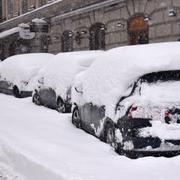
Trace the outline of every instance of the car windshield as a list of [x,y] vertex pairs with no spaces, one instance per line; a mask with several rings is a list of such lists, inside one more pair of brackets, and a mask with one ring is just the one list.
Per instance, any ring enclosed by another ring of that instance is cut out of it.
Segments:
[[180,71],[167,71],[163,72],[153,73],[143,76],[140,80],[141,84],[139,93],[140,91],[141,98],[150,101],[157,102],[180,102]]

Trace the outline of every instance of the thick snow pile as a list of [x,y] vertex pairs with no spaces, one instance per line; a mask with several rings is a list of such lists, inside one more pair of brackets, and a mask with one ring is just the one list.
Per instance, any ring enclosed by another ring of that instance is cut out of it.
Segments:
[[18,84],[23,81],[25,82],[29,82],[29,80],[37,74],[40,69],[52,59],[54,55],[46,53],[31,53],[33,54],[28,54],[18,55],[12,56],[8,58],[1,63],[0,70],[1,79],[6,80],[14,84]]
[[68,90],[72,85],[74,81],[75,76],[80,72],[87,69],[92,63],[96,58],[96,57],[101,55],[104,51],[81,51],[77,52],[65,53],[60,53],[56,55],[50,63],[40,71],[36,78],[36,81],[44,82],[41,84],[43,84],[41,88],[51,88],[55,90],[56,94],[61,95],[62,98],[66,98],[66,94]]
[[114,117],[115,106],[121,96],[123,96],[129,86],[139,77],[147,73],[168,70],[176,70],[180,69],[180,42],[174,42],[172,43],[161,43],[144,45],[132,46],[127,46],[113,49],[106,52],[96,61],[92,65],[85,73],[83,79],[86,79],[83,82],[83,98],[88,102],[92,102],[97,105],[106,105],[106,115],[112,118]]
[[47,23],[45,20],[37,18],[33,19],[32,18],[32,22],[37,23],[38,24],[39,23],[43,23],[41,24],[46,23]]
[[172,158],[159,158],[149,157],[132,160],[116,154],[109,145],[102,142],[96,138],[73,126],[71,122],[70,114],[59,114],[58,112],[42,107],[38,107],[31,103],[31,98],[17,99],[13,97],[0,94],[0,174],[4,179],[11,180],[95,180],[120,180],[118,179],[127,180],[153,180],[162,180],[179,180],[179,174],[180,156]]
[[131,96],[123,101],[122,100],[122,104],[125,104],[125,102],[129,103],[128,107],[133,104],[135,103],[138,106],[151,104],[155,106],[159,106],[161,105],[168,106],[170,103],[173,107],[173,105],[180,105],[180,84],[180,80],[178,81],[168,81],[164,82],[148,83],[142,83],[138,89],[140,88],[140,92],[137,91],[139,90],[135,90],[135,94],[132,96]]
[[179,103],[180,101],[180,80],[178,81],[163,82],[151,83],[153,84],[143,83],[141,86],[141,100],[144,101],[152,101],[154,103],[158,103],[160,104],[170,102],[175,103]]
[[133,116],[133,117],[140,118],[144,117],[145,118],[149,118],[155,120],[159,120],[163,122],[164,122],[164,119],[165,113],[168,109],[172,109],[175,107],[180,109],[180,90],[179,92],[180,86],[180,81],[169,81],[167,82],[146,83],[142,83],[140,87],[138,89],[140,88],[142,90],[135,90],[135,94],[125,99],[121,102],[121,106],[122,104],[124,108],[124,110],[119,110],[118,113],[117,118],[121,117],[125,115],[128,108],[133,104],[134,107],[138,107],[138,109],[137,110],[132,112]]

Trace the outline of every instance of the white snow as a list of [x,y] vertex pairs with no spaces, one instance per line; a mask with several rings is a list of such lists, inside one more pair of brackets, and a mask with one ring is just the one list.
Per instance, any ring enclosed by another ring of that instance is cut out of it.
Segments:
[[[135,111],[131,112],[131,116],[135,118],[140,118],[144,117],[145,118],[149,118],[153,120],[158,120],[164,123],[165,113],[168,109],[172,109],[175,107],[180,109],[180,90],[179,92],[180,86],[180,81],[165,81],[167,82],[146,83],[142,83],[139,88],[141,88],[140,92],[136,92],[131,96],[123,100],[120,105],[124,107],[118,110],[118,114],[116,115],[117,119],[117,120],[125,115],[128,108],[132,105],[134,106],[132,107],[138,107]],[[176,122],[178,118],[176,114]]]
[[168,103],[168,102],[175,103],[179,103],[180,101],[180,90],[179,92],[180,86],[180,80],[178,81],[173,81],[163,82],[151,83],[153,84],[143,83],[141,86],[141,100],[143,101],[147,101],[152,102],[157,104]]
[[41,23],[47,23],[45,20],[37,18],[31,20],[33,21],[31,22],[38,23],[36,24]]
[[13,34],[17,33],[22,29],[20,27],[16,27],[2,32],[0,34],[0,39],[1,39]]
[[[10,82],[14,84],[12,85],[18,85],[21,90],[24,90],[20,88],[26,88],[22,85],[27,82],[28,82],[37,74],[40,69],[52,59],[54,55],[46,53],[33,53],[31,54],[25,54],[12,56],[6,59],[2,62],[1,63],[0,70],[1,80],[5,80]],[[30,87],[26,87],[27,89]]]
[[30,28],[30,25],[26,23],[22,23],[18,25],[18,27],[23,28]]
[[130,85],[138,78],[143,75],[147,73],[160,71],[171,70],[176,70],[180,69],[180,42],[173,42],[171,43],[161,43],[144,45],[130,46],[121,47],[112,49],[106,52],[96,61],[92,65],[86,72],[82,78],[86,81],[80,80],[82,83],[83,94],[82,96],[86,102],[92,102],[97,105],[106,105],[106,115],[113,119],[115,111],[115,106],[121,96],[125,95],[125,93]]
[[51,88],[55,90],[56,94],[61,96],[62,98],[66,99],[68,89],[73,85],[74,79],[76,75],[77,74],[82,71],[86,70],[92,63],[96,58],[104,53],[103,51],[76,51],[78,52],[62,53],[56,54],[52,61],[43,68],[39,73],[36,78],[35,85],[34,89],[37,89],[39,87],[38,80],[39,82],[43,81],[43,85],[41,85],[41,89],[46,88]]
[[143,129],[142,129],[140,134],[145,137],[148,136],[158,137],[163,140],[173,139],[174,140],[179,140],[180,138],[180,128],[179,124],[166,124],[159,121],[153,121],[152,123],[151,121],[153,129],[148,127]]
[[125,180],[130,180],[135,179],[142,180],[146,179],[147,180],[179,180],[179,174],[180,156],[172,158],[159,158],[149,157],[133,160],[127,158],[123,156],[118,155],[112,150],[110,146],[102,142],[90,135],[79,129],[76,129],[71,123],[71,114],[59,114],[58,112],[42,107],[36,106],[31,102],[31,98],[21,99],[17,99],[11,96],[0,94],[0,175],[0,179],[13,180],[97,180],[107,180],[112,179],[116,180],[120,179]]

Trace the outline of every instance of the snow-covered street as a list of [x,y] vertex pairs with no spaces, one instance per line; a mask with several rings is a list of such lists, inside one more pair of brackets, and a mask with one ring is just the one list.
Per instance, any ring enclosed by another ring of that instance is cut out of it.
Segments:
[[107,180],[111,179],[116,180],[128,180],[132,179],[145,180],[179,180],[180,156],[172,158],[158,158],[150,157],[133,160],[123,156],[120,156],[113,151],[110,146],[100,141],[96,138],[73,126],[71,122],[71,114],[62,114],[44,107],[35,105],[31,102],[31,98],[21,99],[17,99],[11,96],[0,94],[0,180],[82,180]]

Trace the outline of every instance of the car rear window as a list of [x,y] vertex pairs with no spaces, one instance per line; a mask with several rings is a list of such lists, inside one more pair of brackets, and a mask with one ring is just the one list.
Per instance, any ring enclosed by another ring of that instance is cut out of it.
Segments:
[[145,75],[140,78],[140,81],[143,82],[151,83],[159,81],[176,81],[180,80],[180,70],[176,70],[174,71],[166,71],[156,72],[150,73]]

